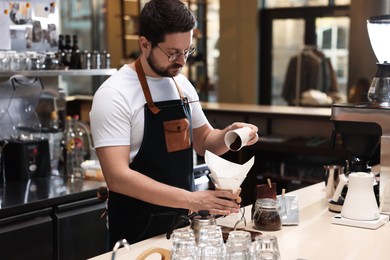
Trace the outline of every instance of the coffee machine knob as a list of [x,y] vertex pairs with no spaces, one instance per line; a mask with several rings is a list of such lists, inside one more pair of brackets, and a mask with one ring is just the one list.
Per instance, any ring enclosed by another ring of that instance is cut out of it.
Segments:
[[29,166],[29,170],[32,172],[35,172],[37,169],[37,165],[36,164],[32,164]]

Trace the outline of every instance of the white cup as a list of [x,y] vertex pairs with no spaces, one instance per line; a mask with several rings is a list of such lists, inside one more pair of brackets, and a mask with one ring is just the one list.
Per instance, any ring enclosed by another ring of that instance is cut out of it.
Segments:
[[244,127],[229,131],[225,134],[225,138],[224,138],[226,146],[232,151],[238,151],[244,146],[245,146],[250,139],[249,135],[251,131],[251,127]]

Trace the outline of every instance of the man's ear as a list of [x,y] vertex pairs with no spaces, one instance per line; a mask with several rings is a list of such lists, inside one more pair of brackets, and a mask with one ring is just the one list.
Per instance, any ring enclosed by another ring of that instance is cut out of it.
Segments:
[[139,37],[139,45],[141,49],[142,52],[146,52],[150,51],[151,47],[151,44],[144,36],[140,36],[142,37]]

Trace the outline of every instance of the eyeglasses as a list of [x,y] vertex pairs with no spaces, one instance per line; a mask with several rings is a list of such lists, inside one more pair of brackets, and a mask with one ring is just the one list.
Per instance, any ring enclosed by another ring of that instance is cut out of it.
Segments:
[[197,49],[193,46],[192,45],[189,49],[182,51],[184,52],[176,52],[172,54],[167,54],[158,44],[157,46],[168,58],[168,62],[173,62],[177,60],[180,56],[181,55],[183,55],[185,59],[187,59],[189,55],[193,54],[196,50]]

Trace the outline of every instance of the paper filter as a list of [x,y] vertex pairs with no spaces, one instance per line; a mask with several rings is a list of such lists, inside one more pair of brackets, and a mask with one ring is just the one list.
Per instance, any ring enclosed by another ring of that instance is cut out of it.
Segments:
[[206,150],[205,155],[205,161],[210,171],[209,177],[214,184],[216,188],[221,189],[227,189],[232,190],[233,193],[237,193],[238,189],[246,177],[247,174],[253,165],[254,163],[254,156],[248,161],[242,165],[231,162],[224,159],[216,155],[211,152]]

